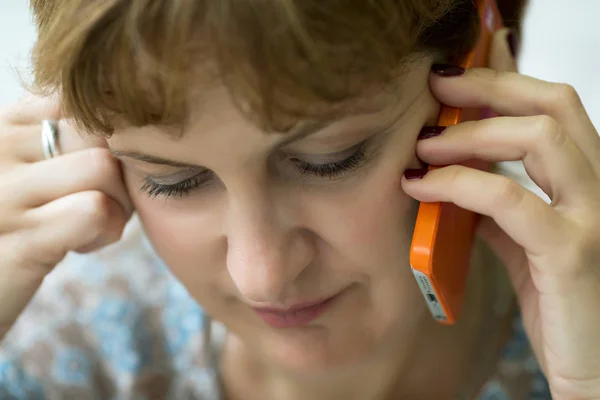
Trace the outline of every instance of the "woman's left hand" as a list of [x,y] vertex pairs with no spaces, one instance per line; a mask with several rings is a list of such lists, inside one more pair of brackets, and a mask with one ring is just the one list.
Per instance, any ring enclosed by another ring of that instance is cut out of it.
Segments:
[[[554,399],[600,399],[600,139],[575,90],[569,85],[545,82],[500,68],[490,69],[472,69],[460,76],[448,77],[431,74],[430,86],[434,95],[442,103],[456,107],[487,107],[502,116],[474,122],[466,122],[447,128],[441,135],[417,142],[417,154],[421,160],[432,165],[451,165],[430,171],[421,179],[403,179],[402,186],[409,195],[423,202],[450,202],[483,215],[481,233],[506,265],[518,298],[524,324],[533,347],[549,382]],[[529,176],[552,199],[549,204],[516,182],[506,177],[453,164],[474,158],[495,162],[522,160]],[[506,44],[500,45],[498,38],[495,42],[496,63],[514,65]]]

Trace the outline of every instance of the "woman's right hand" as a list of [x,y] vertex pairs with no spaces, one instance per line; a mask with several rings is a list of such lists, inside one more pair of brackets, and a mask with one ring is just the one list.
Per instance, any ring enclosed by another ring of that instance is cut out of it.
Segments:
[[59,143],[61,155],[52,159],[45,160],[41,137],[43,119],[59,119],[57,103],[50,99],[33,98],[20,103],[0,114],[0,339],[4,336],[36,292],[45,277],[70,251],[85,252],[94,251],[119,240],[133,209],[123,182],[119,165],[109,152],[104,140],[78,133],[62,120],[59,126]]

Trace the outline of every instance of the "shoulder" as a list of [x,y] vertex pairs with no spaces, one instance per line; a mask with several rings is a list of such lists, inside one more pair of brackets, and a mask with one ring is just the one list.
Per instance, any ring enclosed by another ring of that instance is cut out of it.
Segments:
[[134,220],[121,242],[94,254],[84,255],[71,254],[48,276],[41,288],[5,339],[0,348],[0,387],[11,395],[4,396],[0,391],[0,398],[98,398],[107,399],[131,396],[135,393],[151,393],[165,399],[175,390],[179,392],[195,390],[209,372],[202,344],[205,317],[203,311],[157,257]]

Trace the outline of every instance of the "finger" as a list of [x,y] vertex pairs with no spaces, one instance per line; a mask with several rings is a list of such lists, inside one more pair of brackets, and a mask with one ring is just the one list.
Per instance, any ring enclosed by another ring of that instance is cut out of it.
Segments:
[[0,190],[19,187],[19,191],[11,190],[12,195],[1,200],[4,204],[9,202],[20,207],[36,207],[73,193],[94,190],[102,191],[117,201],[127,213],[132,213],[133,207],[123,181],[119,163],[111,155],[109,151],[105,149],[96,148],[70,154],[36,163],[24,165],[7,173],[1,183]]
[[[531,300],[531,296],[537,294],[531,275],[529,268],[524,267],[526,264],[526,252],[505,233],[491,217],[483,217],[480,221],[478,230],[483,239],[487,242],[506,268],[508,274],[513,288],[516,294],[523,312],[528,313],[530,307],[534,307],[538,304]],[[540,346],[541,342],[534,340],[532,344],[542,367],[545,367],[546,361]],[[531,336],[529,337],[539,338],[539,330],[525,321],[526,328]]]
[[40,116],[44,116],[49,119],[60,119],[60,105],[58,96],[55,95],[47,97],[42,97],[34,95],[28,95],[16,103],[15,103],[8,106],[0,111],[0,119],[10,124],[19,125],[27,125],[40,120]]
[[563,131],[560,125],[550,117],[543,115],[526,117],[502,117],[466,122],[446,128],[441,135],[425,140],[420,140],[417,145],[417,155],[423,161],[432,165],[444,165],[460,163],[472,159],[480,159],[495,162],[522,160],[527,173],[538,186],[556,202],[566,199],[580,199],[595,186],[596,176],[595,171],[579,149]]
[[518,244],[534,254],[538,254],[564,244],[565,238],[562,232],[565,228],[565,223],[559,213],[549,206],[541,199],[517,183],[505,177],[458,165],[454,165],[432,170],[421,179],[408,180],[405,176],[402,180],[402,186],[406,193],[417,200],[423,202],[448,202],[453,203],[462,208],[493,218],[500,227]]
[[514,288],[517,294],[521,294],[525,284],[529,280],[530,276],[529,270],[523,267],[522,261],[525,254],[522,247],[517,244],[513,239],[504,232],[492,218],[486,216],[480,219],[478,228],[478,232],[481,236],[489,245],[496,255],[505,266],[507,270]]
[[77,250],[88,251],[97,249],[116,242],[120,239],[130,215],[118,202],[100,191],[86,191],[63,197],[37,208],[28,211],[25,216],[28,225],[37,227],[30,231],[30,243],[36,250],[37,254],[52,255],[51,262],[60,262],[67,252]]
[[[12,125],[6,128],[10,132],[0,132],[5,134],[1,138],[4,144],[3,157],[7,162],[26,162],[30,163],[42,161],[45,157],[42,142],[42,126],[40,121],[35,123],[27,125]],[[99,137],[85,133],[79,133],[67,120],[60,120],[58,126],[58,146],[62,155],[86,149],[97,147],[107,148],[107,144],[104,138]]]
[[6,332],[36,292],[45,277],[66,255],[70,251],[81,249],[87,251],[103,247],[119,240],[126,224],[127,216],[119,204],[101,192],[89,191],[64,197],[31,211],[26,215],[30,229],[21,230],[20,234],[4,235],[0,251],[12,258],[0,264],[0,300],[3,304],[0,316],[0,336]]
[[517,72],[518,68],[517,63],[512,53],[511,46],[516,47],[515,38],[511,30],[506,27],[495,32],[493,36],[490,52],[489,63],[490,68],[499,71]]
[[430,85],[433,93],[441,102],[450,106],[464,108],[489,108],[501,115],[514,116],[549,115],[567,128],[572,140],[589,159],[597,162],[600,151],[600,139],[574,87],[564,84],[552,83],[511,72],[501,72],[483,68],[468,69],[464,75],[452,78],[442,77],[435,74],[431,74]]

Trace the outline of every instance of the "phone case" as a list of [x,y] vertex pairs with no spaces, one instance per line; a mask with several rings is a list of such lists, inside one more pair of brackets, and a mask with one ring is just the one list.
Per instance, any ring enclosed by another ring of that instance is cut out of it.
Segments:
[[[443,324],[454,324],[459,317],[462,308],[478,216],[473,212],[462,209],[451,203],[420,203],[410,253],[410,265],[417,282],[434,319]],[[476,0],[481,22],[480,36],[474,49],[460,65],[466,68],[487,66],[493,33],[503,25],[501,16],[494,0]],[[464,121],[482,119],[482,109],[460,109],[442,105],[438,122],[439,126],[450,126]],[[471,161],[461,164],[475,168],[489,170],[489,164],[481,161]],[[430,166],[429,171],[437,168]]]

